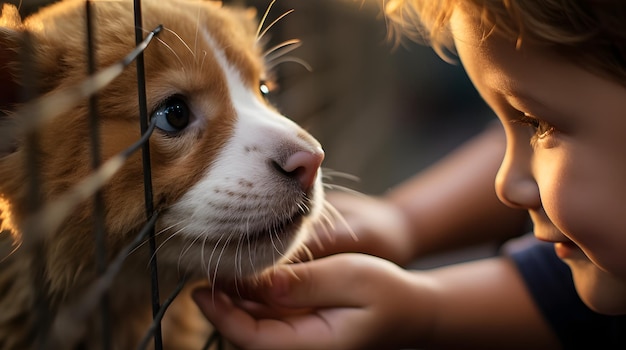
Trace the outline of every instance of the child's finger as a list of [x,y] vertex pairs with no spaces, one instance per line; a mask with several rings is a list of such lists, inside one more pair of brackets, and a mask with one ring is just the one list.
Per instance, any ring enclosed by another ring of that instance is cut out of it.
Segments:
[[317,314],[312,314],[286,317],[282,319],[273,319],[269,318],[257,319],[238,307],[224,294],[220,292],[213,293],[206,289],[199,289],[193,293],[193,298],[209,321],[228,339],[236,345],[245,349],[273,349],[277,350],[286,349],[298,349],[329,348],[333,338],[329,323]]
[[370,302],[367,298],[368,285],[372,279],[371,275],[379,272],[381,268],[386,269],[391,263],[365,255],[357,254],[341,254],[309,262],[290,265],[280,268],[270,277],[272,282],[267,294],[270,302],[283,306],[297,308],[361,307]]

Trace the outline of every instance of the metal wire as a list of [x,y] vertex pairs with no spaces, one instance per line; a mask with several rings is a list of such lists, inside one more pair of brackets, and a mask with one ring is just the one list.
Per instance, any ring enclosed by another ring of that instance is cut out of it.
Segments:
[[[45,273],[45,267],[42,260],[31,258],[31,262],[33,269],[31,279],[35,295],[35,312],[37,316],[37,332],[35,336],[35,343],[37,348],[43,348],[49,333],[51,318],[48,302],[43,292],[43,277]],[[28,183],[28,194],[26,206],[27,213],[31,214],[39,210],[41,201],[40,180],[38,175],[40,151],[37,129],[25,134],[26,149],[25,153],[27,170],[32,174]],[[25,34],[20,54],[20,58],[24,69],[24,86],[21,92],[22,101],[30,101],[37,93],[37,78],[33,69],[34,63],[32,59],[33,48],[31,35]],[[39,256],[44,252],[43,242],[33,238],[35,231],[26,227],[24,231],[24,241],[22,247],[32,257]],[[42,112],[34,108],[33,113]]]
[[95,281],[90,285],[80,299],[60,310],[54,322],[52,336],[43,349],[70,349],[75,347],[83,334],[83,329],[88,318],[96,308],[103,295],[108,291],[116,276],[122,267],[125,260],[130,253],[144,242],[150,231],[154,226],[158,218],[158,212],[155,212],[153,216],[148,220],[132,242],[121,250],[114,259],[107,267],[106,271]]
[[211,335],[207,341],[203,348],[203,350],[208,350],[212,347],[210,346],[216,345],[216,346],[218,350],[222,350],[224,346],[222,337],[219,331],[215,330]]
[[[93,207],[95,253],[96,273],[100,276],[105,272],[106,266],[106,252],[105,239],[106,233],[104,212],[105,208],[102,190],[100,189],[94,194]],[[94,94],[89,97],[89,113],[92,169],[95,170],[99,167],[101,162],[100,151],[100,138],[97,108],[97,94]],[[96,72],[95,49],[95,43],[93,35],[92,0],[86,0],[85,5],[86,31],[87,57],[88,67],[87,74],[92,75]],[[111,332],[110,327],[110,321],[108,295],[105,292],[100,299],[101,330],[103,342],[102,349],[107,350],[111,349],[110,336]]]
[[[43,273],[43,260],[36,258],[42,255],[44,237],[51,235],[81,202],[98,193],[102,187],[121,167],[128,158],[141,147],[146,144],[156,125],[156,120],[142,127],[142,136],[137,142],[104,163],[100,165],[95,93],[117,77],[148,45],[154,36],[160,32],[163,27],[159,26],[144,38],[132,52],[119,62],[97,73],[94,73],[93,46],[88,44],[90,76],[79,84],[54,94],[35,99],[37,78],[30,76],[37,70],[31,69],[32,61],[31,47],[28,35],[25,36],[21,61],[25,71],[23,100],[30,102],[16,112],[16,120],[26,121],[24,124],[5,124],[0,131],[1,136],[8,136],[17,132],[23,132],[27,141],[26,153],[28,170],[31,175],[29,183],[28,210],[29,214],[25,221],[23,250],[36,265],[32,276],[33,288],[36,293],[37,333],[35,341],[38,349],[63,348],[70,348],[80,341],[81,331],[90,312],[100,303],[102,311],[104,349],[110,348],[109,326],[110,321],[106,312],[106,303],[104,297],[127,255],[148,236],[153,236],[155,223],[158,216],[151,208],[147,222],[135,241],[121,251],[109,266],[104,265],[104,237],[97,238],[97,264],[101,275],[87,290],[79,300],[63,308],[55,315],[51,314],[44,295],[41,294],[44,289],[40,284],[44,282]],[[39,170],[37,165],[39,154],[37,133],[39,126],[68,110],[80,102],[85,96],[90,98],[90,118],[95,119],[91,122],[92,162],[95,171],[54,201],[41,207]],[[104,225],[97,217],[103,215],[103,206],[95,195],[94,212],[96,224],[95,230],[97,236],[104,235],[104,231],[97,226]],[[88,22],[92,21],[88,1],[86,7]],[[10,137],[1,137],[0,142],[9,142]],[[87,42],[93,42],[88,28]],[[68,332],[67,325],[72,325],[75,330]],[[45,108],[53,105],[57,108]]]
[[[10,147],[11,136],[19,132],[27,137],[27,166],[31,176],[28,201],[29,214],[24,223],[24,248],[40,267],[35,269],[33,276],[33,286],[36,292],[37,332],[36,344],[39,349],[60,348],[73,348],[80,343],[88,317],[99,307],[101,311],[103,350],[111,349],[111,333],[106,294],[129,253],[148,239],[150,249],[150,255],[153,322],[137,349],[145,349],[153,337],[155,350],[163,349],[161,329],[161,321],[170,305],[184,287],[185,280],[181,280],[170,296],[160,306],[155,238],[155,225],[159,214],[154,210],[149,147],[148,141],[156,126],[156,121],[148,119],[143,53],[153,38],[162,31],[161,25],[143,37],[141,18],[141,0],[134,0],[134,19],[136,46],[130,53],[117,63],[96,72],[95,47],[93,36],[93,25],[92,0],[86,0],[85,6],[88,77],[80,83],[47,96],[36,98],[36,77],[27,74],[24,78],[23,100],[29,102],[15,112],[15,119],[24,122],[17,124],[3,124],[0,130],[0,148]],[[42,252],[44,238],[54,233],[77,206],[89,197],[93,197],[94,215],[94,230],[96,249],[96,268],[99,276],[79,299],[62,308],[56,315],[51,315],[45,298],[41,293],[44,269],[42,259],[36,259]],[[53,202],[40,207],[41,199],[38,171],[38,128],[45,123],[68,111],[84,99],[88,97],[89,109],[92,173]],[[121,250],[107,267],[105,241],[104,204],[101,189],[138,149],[142,149],[144,180],[146,223],[132,242]],[[100,158],[100,149],[97,92],[105,87],[125,70],[132,62],[136,62],[141,138],[131,146],[104,162]],[[25,72],[36,72],[28,66],[33,64],[30,53],[31,48],[27,35],[21,59]],[[208,349],[214,345],[219,349],[224,348],[220,332],[214,331],[207,340],[203,349]]]
[[[148,122],[147,109],[147,104],[143,52],[140,52],[136,59],[137,82],[139,105],[141,134],[146,131]],[[159,315],[160,304],[156,250],[155,233],[153,226],[149,235],[149,240],[150,256],[154,257],[150,260],[152,308],[154,319]],[[142,152],[145,204],[146,216],[151,217],[153,210],[153,195],[149,143],[147,142],[142,145]],[[142,23],[141,0],[134,0],[134,19],[136,44],[139,45],[143,41]],[[155,350],[163,350],[161,324],[157,323],[154,328],[154,346]]]
[[[29,234],[29,241],[37,242],[54,233],[60,226],[64,219],[68,217],[78,205],[93,196],[122,166],[128,157],[146,142],[148,135],[143,134],[140,145],[135,144],[124,151],[112,157],[105,162],[95,171],[90,175],[84,178],[76,185],[57,198],[54,202],[48,203],[42,208],[25,219],[24,228]],[[79,103],[84,90],[93,90],[93,94],[107,84],[102,84],[102,73],[109,82],[121,72],[120,68],[126,67],[139,52],[144,50],[154,35],[161,31],[161,25],[148,35],[141,45],[134,50],[123,60],[95,74],[76,86],[53,95],[49,95],[34,101],[20,110],[25,119],[28,126],[24,129],[32,133],[40,125],[53,117],[35,112],[44,110],[37,107],[47,106],[54,103],[56,95],[65,103],[63,110]],[[16,132],[14,124],[0,130],[0,134]],[[111,77],[112,71],[118,72],[115,76]],[[95,84],[100,88],[93,88]],[[57,113],[57,109],[50,113]]]
[[186,280],[182,279],[174,290],[168,298],[164,302],[157,312],[150,327],[146,333],[143,339],[138,347],[139,350],[145,349],[148,345],[150,339],[155,333],[157,329],[160,329],[160,323],[165,314],[167,309],[182,290],[185,284]]

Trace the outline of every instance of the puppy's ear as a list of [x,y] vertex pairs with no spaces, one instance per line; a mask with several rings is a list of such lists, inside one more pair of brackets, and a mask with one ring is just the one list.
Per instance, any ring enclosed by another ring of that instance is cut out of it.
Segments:
[[20,88],[18,82],[16,69],[19,64],[19,56],[23,38],[23,31],[22,22],[18,10],[12,5],[8,4],[4,4],[0,16],[0,117],[8,110],[11,110],[13,105],[17,103],[19,99]]

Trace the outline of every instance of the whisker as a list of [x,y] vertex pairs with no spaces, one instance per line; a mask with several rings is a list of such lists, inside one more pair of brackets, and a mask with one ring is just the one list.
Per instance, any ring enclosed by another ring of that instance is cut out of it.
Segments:
[[292,10],[289,10],[280,16],[271,23],[258,35],[256,40],[257,42],[260,41],[269,30],[270,29],[278,22],[283,18],[293,12],[294,12],[294,9],[290,9]]
[[323,186],[325,188],[331,190],[339,191],[352,194],[356,196],[365,198],[368,196],[367,195],[363,193],[345,186],[325,183]]
[[268,6],[262,18],[261,19],[256,31],[255,36],[257,38],[257,42],[259,39],[259,35],[270,11],[276,1],[277,0],[273,0]]
[[276,246],[273,238],[274,234],[275,233],[271,232],[276,230],[270,230],[269,234],[270,240],[271,243],[273,248],[272,255],[272,261],[274,262],[273,265],[275,265],[275,260],[276,262],[275,256],[275,252],[279,252],[278,248]]
[[359,240],[357,236],[343,216],[336,208],[329,203],[330,202],[325,201],[324,206],[324,208],[329,211],[327,212],[331,215],[341,224],[348,230],[348,232],[353,239],[353,240],[358,242]]
[[322,178],[325,179],[329,179],[331,180],[335,178],[335,177],[340,178],[346,179],[352,181],[357,182],[361,181],[359,177],[352,174],[347,173],[331,169],[332,168],[323,168],[322,171]]
[[[211,301],[214,305],[215,303],[215,281],[211,281],[211,260],[213,260],[213,253],[215,253],[215,250],[224,236],[225,235],[220,235],[220,237],[217,241],[213,246],[213,248],[211,251],[211,255],[209,255],[209,262],[204,265],[205,267],[206,265],[206,275],[208,280],[211,285]],[[203,262],[204,264],[204,259]]]
[[[208,241],[208,235],[204,235],[200,252],[200,265],[203,270],[205,270],[205,255],[204,253],[207,241]],[[208,274],[208,269],[205,271],[204,272]]]
[[181,59],[175,51],[166,43],[162,40],[158,38],[156,39],[162,44],[173,54],[180,64],[183,71],[185,70],[184,67],[184,65]]
[[191,54],[194,58],[196,57],[195,52],[195,50],[192,50],[188,44],[174,31],[166,27],[163,29],[174,35],[185,47]]
[[213,284],[214,281],[210,280],[210,269],[213,256],[220,243],[222,239],[225,235],[222,234],[217,241],[213,247],[213,248],[209,257],[209,259],[207,267],[207,271],[209,272],[208,277],[209,277],[209,281]]
[[313,254],[312,252],[307,246],[303,245],[302,248],[304,252],[309,260],[310,261],[314,260],[315,259]]
[[[0,263],[4,262],[7,259],[17,252],[22,245],[22,241],[18,241],[20,242],[14,246],[11,250],[11,251],[5,254],[3,254],[4,256],[0,259]],[[3,251],[5,251],[4,248]]]
[[[129,251],[128,255],[129,255],[133,254],[136,250],[143,246],[150,241],[149,237],[144,238],[139,244],[131,250]],[[173,224],[168,227],[164,228],[157,232],[156,232],[154,236],[155,238],[166,232],[177,225],[179,225],[182,223],[177,223]]]
[[231,233],[226,240],[222,249],[217,257],[217,261],[215,263],[215,269],[213,272],[213,281],[217,281],[217,269],[218,271],[220,265],[220,261],[222,261],[222,257],[224,256],[224,252],[230,243],[234,235],[235,234]]
[[[275,232],[276,238],[282,249],[283,250],[285,250],[286,246],[284,242],[281,240],[280,235],[277,229]],[[279,250],[279,254],[284,257],[286,256],[280,251]]]
[[[270,61],[277,58],[302,46],[301,40],[297,39],[291,39],[283,42],[272,47],[268,49],[263,53],[263,57]],[[276,53],[273,55],[271,54]]]
[[[309,247],[304,244],[303,244],[298,247],[298,248],[293,256],[293,259],[289,259],[289,263],[301,263],[307,261],[311,261],[315,259],[315,258],[312,252]],[[305,260],[300,257],[302,254],[298,252],[301,251],[306,255],[306,260]]]
[[287,272],[289,272],[296,280],[301,281],[301,279],[293,269],[290,265],[285,265]]
[[[212,301],[214,304],[215,300],[214,301],[215,294],[215,283],[217,271],[217,263],[215,268],[216,270],[213,276],[211,276],[211,263],[213,259],[214,254],[216,251],[221,241],[221,240],[226,236],[222,234],[217,241],[213,247],[212,251],[209,257],[209,261],[207,267],[207,277],[209,280],[210,285],[211,283],[211,291]],[[210,278],[213,277],[213,279]]]
[[313,72],[313,67],[307,62],[302,59],[296,57],[290,56],[285,56],[278,59],[273,60],[273,61],[268,63],[267,65],[267,69],[269,70],[273,69],[280,64],[289,62],[296,63],[300,65],[305,68],[308,72]]
[[178,271],[180,274],[181,270],[180,269],[181,261],[183,257],[195,244],[200,238],[205,236],[207,235],[200,235],[196,236],[188,246],[189,247],[184,248],[179,255],[178,261],[177,264]]
[[203,67],[205,61],[207,56],[207,52],[206,50],[202,50],[203,54],[204,54],[202,59],[200,67],[200,71],[202,71]]
[[164,232],[169,230],[178,225],[182,224],[182,222],[176,222],[178,223],[174,223],[168,226],[163,228],[156,233],[156,235],[158,235],[164,233]]
[[249,216],[246,220],[245,234],[245,238],[247,243],[248,257],[251,269],[254,268],[254,264],[252,256],[252,251],[251,249],[252,245],[250,241],[250,226],[249,228],[250,222],[250,218]]
[[[162,44],[174,55],[181,65],[184,71],[184,65],[181,59],[173,49],[163,40],[157,37],[155,37],[156,40]],[[163,27],[162,29],[167,31],[171,33],[179,39],[183,44],[183,45],[189,49],[188,45],[186,44],[180,36],[173,31],[167,28]],[[142,28],[141,30],[145,33],[149,33],[151,31]],[[192,54],[193,56],[193,51]]]
[[148,267],[153,260],[156,256],[158,252],[166,243],[177,235],[181,232],[186,228],[189,226],[186,226],[178,230],[171,235],[166,239],[157,247],[148,261]]
[[[332,219],[331,216],[325,208],[324,210],[320,215],[320,221],[319,221],[317,226],[321,228],[328,239],[332,242],[334,242],[334,238],[330,233],[330,231],[335,229],[335,223]],[[322,248],[321,243],[322,242],[317,242],[321,245],[317,245],[321,248]]]
[[[324,246],[320,238],[318,231],[317,230],[311,234],[312,239],[320,250],[323,250]],[[325,236],[326,235],[332,242],[332,237],[330,234],[329,230],[324,226],[323,228]]]
[[329,211],[332,210],[326,207],[331,206],[333,205],[329,202],[325,200],[323,203],[323,205],[319,223],[322,223],[327,227],[334,230],[336,226],[335,225],[334,214]]
[[253,250],[251,249],[252,245],[250,241],[250,235],[246,235],[248,255],[249,260],[251,269],[255,268],[254,267]]
[[237,283],[237,277],[239,277],[239,280],[243,282],[244,281],[243,266],[243,251],[244,237],[239,237],[236,250],[235,256],[237,260],[235,261],[239,261],[239,272],[235,274],[235,286],[237,294],[237,295],[241,297],[241,293],[239,289],[239,283]]
[[247,234],[243,233],[243,234],[238,236],[237,239],[237,243],[235,251],[235,280],[239,277],[240,277],[242,281],[244,277],[243,266],[244,266],[243,261],[243,256],[244,236],[248,236]]
[[296,204],[299,210],[299,212],[304,213],[306,213],[310,211],[310,207],[305,203],[301,202],[297,202]]

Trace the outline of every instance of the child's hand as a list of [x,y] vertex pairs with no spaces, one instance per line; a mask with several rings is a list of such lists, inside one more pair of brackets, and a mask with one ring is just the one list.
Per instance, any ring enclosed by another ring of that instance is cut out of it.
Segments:
[[427,283],[421,284],[416,281],[416,276],[387,261],[362,254],[342,254],[310,262],[281,267],[271,274],[269,285],[257,286],[256,298],[264,300],[263,304],[218,292],[213,293],[208,289],[195,290],[194,299],[204,314],[226,338],[243,349],[365,349],[370,348],[377,349],[404,345],[410,340],[422,335],[419,330],[429,330],[429,307],[432,303],[432,294]]
[[319,257],[346,252],[358,252],[378,256],[402,265],[409,263],[414,259],[414,235],[410,230],[409,223],[400,208],[389,201],[378,197],[340,192],[331,192],[325,197],[345,220],[336,220],[332,228],[322,222],[317,228],[317,232],[308,240],[307,245],[315,257]]

